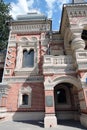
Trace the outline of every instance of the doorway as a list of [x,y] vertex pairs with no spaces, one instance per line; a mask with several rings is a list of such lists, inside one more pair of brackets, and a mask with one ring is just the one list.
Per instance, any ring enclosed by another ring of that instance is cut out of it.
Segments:
[[79,120],[80,110],[78,95],[78,91],[76,87],[72,84],[68,83],[61,83],[57,85],[54,87],[54,94],[55,110],[56,116],[58,120],[71,120],[69,119]]

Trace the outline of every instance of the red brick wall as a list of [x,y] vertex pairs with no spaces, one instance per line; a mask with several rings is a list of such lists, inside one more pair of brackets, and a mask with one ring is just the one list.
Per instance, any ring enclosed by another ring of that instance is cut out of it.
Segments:
[[[15,83],[17,84],[10,84],[11,88],[9,90],[7,98],[7,107],[8,111],[44,111],[44,88],[42,83],[23,83],[25,84],[19,83]],[[23,86],[25,87],[28,86],[32,88],[31,103],[31,108],[18,108],[18,101],[19,89]]]

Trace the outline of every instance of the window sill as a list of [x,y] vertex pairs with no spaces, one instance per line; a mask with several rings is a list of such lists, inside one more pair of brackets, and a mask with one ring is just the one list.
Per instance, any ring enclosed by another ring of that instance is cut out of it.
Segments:
[[27,68],[28,67],[25,68],[15,69],[14,74],[15,72],[15,76],[19,76],[22,75],[20,76],[24,75],[22,76],[27,75],[32,74],[32,75],[36,73],[35,71],[35,67]]

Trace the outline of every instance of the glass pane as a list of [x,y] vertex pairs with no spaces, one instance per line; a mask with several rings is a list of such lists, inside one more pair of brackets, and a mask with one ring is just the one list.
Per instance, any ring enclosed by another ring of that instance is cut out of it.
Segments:
[[34,65],[34,50],[31,50],[29,53],[29,67],[33,67]]
[[23,50],[23,62],[22,66],[25,67],[33,67],[34,65],[34,50],[30,50],[29,53],[26,49],[24,52]]
[[23,65],[21,66],[26,67],[28,66],[28,56],[27,58],[28,53],[26,49],[23,53]]

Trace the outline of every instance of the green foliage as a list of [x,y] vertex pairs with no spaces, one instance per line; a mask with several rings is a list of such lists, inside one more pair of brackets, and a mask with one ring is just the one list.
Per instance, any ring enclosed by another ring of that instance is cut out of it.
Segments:
[[9,33],[9,28],[8,23],[10,22],[11,18],[10,14],[9,14],[11,7],[10,9],[10,4],[7,4],[2,1],[4,0],[1,0],[0,3],[0,50],[2,50],[6,48],[7,46],[8,39]]

